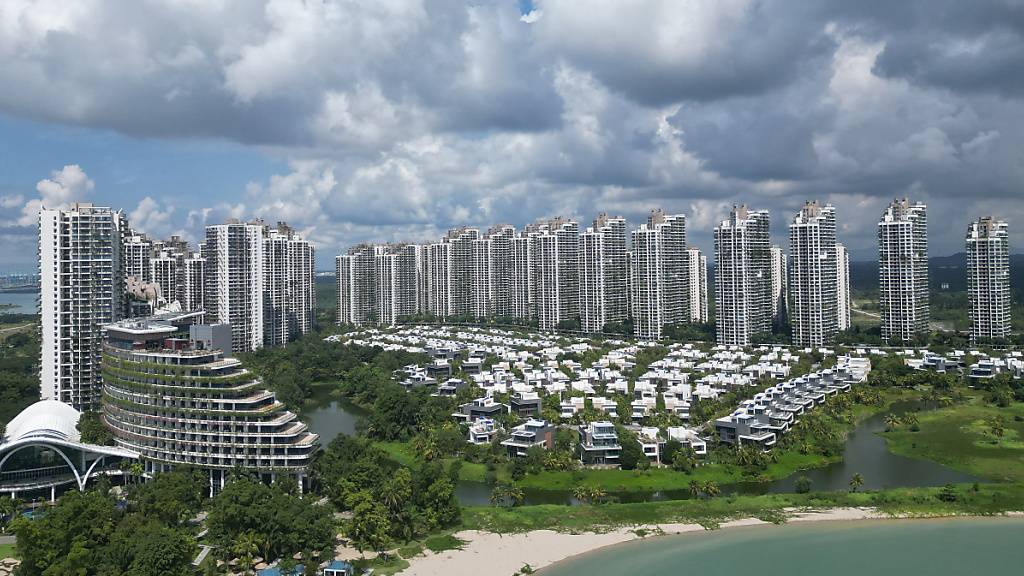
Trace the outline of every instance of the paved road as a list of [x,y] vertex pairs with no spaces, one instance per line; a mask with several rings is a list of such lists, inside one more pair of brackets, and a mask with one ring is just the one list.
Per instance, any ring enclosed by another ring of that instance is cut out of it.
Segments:
[[0,545],[10,544],[12,545],[16,543],[16,537],[14,536],[0,536]]

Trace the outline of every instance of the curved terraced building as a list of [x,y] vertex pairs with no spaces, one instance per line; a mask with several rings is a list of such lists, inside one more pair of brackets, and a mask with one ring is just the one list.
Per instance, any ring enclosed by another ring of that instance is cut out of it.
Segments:
[[231,333],[229,325],[196,325],[203,312],[167,313],[148,318],[126,320],[105,326],[102,361],[104,419],[119,446],[138,453],[148,474],[186,465],[209,471],[211,494],[223,486],[230,471],[239,467],[256,473],[265,481],[277,481],[282,475],[294,478],[305,489],[308,466],[318,447],[318,438],[236,359],[225,356],[223,350],[230,349]]

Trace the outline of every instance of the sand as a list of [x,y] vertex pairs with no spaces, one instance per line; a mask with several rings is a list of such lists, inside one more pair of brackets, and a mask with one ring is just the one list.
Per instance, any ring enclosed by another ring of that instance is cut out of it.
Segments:
[[[404,576],[510,576],[522,569],[525,564],[536,570],[568,558],[604,547],[638,539],[637,530],[660,531],[666,534],[680,534],[706,530],[701,525],[679,523],[621,528],[602,533],[573,534],[544,530],[505,535],[471,530],[458,532],[454,535],[468,543],[460,550],[451,550],[436,554],[426,551],[425,555],[411,559],[411,566],[400,573]],[[817,512],[795,512],[788,522],[869,520],[889,517],[872,509],[864,508],[839,508]],[[721,528],[764,525],[769,523],[750,518],[721,523]]]

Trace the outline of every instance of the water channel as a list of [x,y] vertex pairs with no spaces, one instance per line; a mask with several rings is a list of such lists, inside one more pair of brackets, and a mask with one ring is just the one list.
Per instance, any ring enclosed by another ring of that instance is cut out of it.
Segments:
[[[841,491],[849,489],[849,480],[856,473],[860,473],[864,480],[863,489],[880,489],[902,487],[940,486],[950,483],[974,482],[976,478],[930,461],[913,459],[893,454],[888,451],[885,440],[876,433],[884,430],[886,413],[881,413],[864,420],[848,436],[842,461],[820,468],[796,473],[778,481],[763,483],[751,482],[722,486],[723,493],[760,494],[794,492],[796,478],[805,474],[812,481],[812,489],[816,491]],[[327,404],[304,412],[303,417],[313,431],[320,434],[322,444],[326,445],[339,434],[355,434],[358,420],[365,415],[364,411],[344,401],[331,400]],[[621,502],[636,502],[684,499],[691,497],[688,489],[682,488],[677,490],[614,492],[608,494]],[[457,497],[464,505],[488,505],[491,489],[486,483],[463,481],[457,486]],[[530,490],[525,491],[525,504],[577,504],[568,490]],[[919,408],[918,403],[902,403],[894,406],[890,412],[900,414]]]

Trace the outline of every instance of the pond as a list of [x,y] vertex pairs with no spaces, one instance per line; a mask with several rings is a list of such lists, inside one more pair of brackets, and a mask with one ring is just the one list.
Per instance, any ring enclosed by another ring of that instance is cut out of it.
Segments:
[[[864,420],[847,437],[843,460],[822,468],[799,472],[778,481],[765,483],[749,482],[723,486],[723,493],[757,494],[794,492],[796,478],[805,475],[810,479],[814,491],[843,491],[849,489],[849,480],[857,472],[864,478],[863,489],[873,490],[900,487],[941,486],[950,483],[968,483],[979,479],[930,461],[918,460],[893,454],[888,451],[885,440],[876,433],[884,430],[886,412]],[[345,401],[332,400],[326,404],[303,413],[303,418],[314,432],[320,434],[322,444],[326,445],[339,434],[355,435],[357,420],[365,415],[365,411]],[[685,499],[690,497],[689,489],[681,488],[676,490],[652,491],[610,492],[609,496],[621,502],[638,502]],[[459,501],[465,505],[490,505],[491,486],[480,482],[460,481],[456,490]],[[577,504],[570,491],[526,489],[524,504]],[[890,412],[898,415],[920,408],[920,404],[907,402],[895,405]]]
[[300,418],[308,424],[311,431],[317,433],[320,437],[321,445],[325,447],[335,438],[339,435],[355,435],[357,431],[357,421],[366,416],[366,412],[360,408],[345,400],[333,399],[325,399],[322,405],[303,411]]

